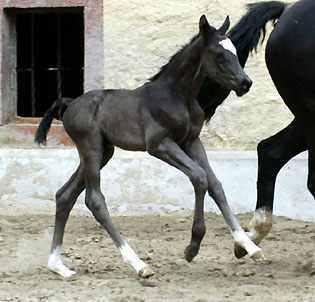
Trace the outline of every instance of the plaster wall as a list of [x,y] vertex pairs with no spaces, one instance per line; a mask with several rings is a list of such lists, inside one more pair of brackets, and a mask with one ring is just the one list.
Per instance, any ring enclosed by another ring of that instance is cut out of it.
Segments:
[[[102,171],[102,180],[101,187],[111,215],[126,215],[165,214],[175,211],[191,211],[194,207],[194,197],[192,185],[184,174],[172,167],[142,152],[128,152],[117,149],[113,158]],[[75,170],[78,164],[78,156],[75,149],[9,149],[1,148],[0,153],[0,205],[8,210],[12,209],[13,216],[16,207],[25,206],[25,212],[31,212],[34,206],[37,210],[54,213],[55,209],[54,194],[67,180]],[[212,168],[223,185],[230,207],[234,213],[242,213],[255,210],[256,200],[256,188],[257,164],[256,151],[208,151],[208,157]],[[307,178],[307,154],[302,154],[290,161],[279,173],[276,184],[274,213],[296,219],[315,221],[314,198],[306,188]],[[207,211],[220,213],[213,200],[206,194],[205,207]],[[85,215],[89,213],[84,204],[84,193],[78,199],[75,209]]]
[[[104,0],[105,81],[105,88],[134,88],[145,83],[148,79],[159,71],[160,67],[167,63],[170,57],[189,41],[198,31],[198,25],[199,19],[202,14],[206,15],[210,24],[218,28],[223,22],[227,14],[230,18],[232,27],[245,12],[245,7],[247,3],[256,1],[241,0],[237,1],[229,0],[203,0],[193,1],[183,0],[161,1],[143,0]],[[225,149],[254,150],[259,141],[274,134],[286,126],[292,119],[291,114],[282,101],[272,82],[265,65],[264,54],[265,45],[258,47],[258,53],[249,58],[245,70],[252,79],[254,83],[250,92],[240,99],[233,92],[219,108],[209,124],[204,126],[202,133],[202,139],[207,149]]]
[[[109,1],[104,0],[104,24],[105,88],[135,88],[159,71],[160,67],[168,62],[169,58],[191,39],[197,33],[199,17],[205,13],[212,26],[220,27],[227,13],[233,26],[244,12],[247,1],[217,0],[204,0],[194,1],[174,0],[170,1],[132,0]],[[229,151],[229,149],[248,150],[255,149],[258,141],[282,129],[292,118],[276,91],[265,67],[263,45],[257,54],[249,58],[246,71],[254,81],[252,89],[246,96],[239,98],[232,94],[218,110],[211,122],[203,128],[202,139],[208,150],[209,160],[215,172],[222,183],[233,211],[240,213],[254,210],[256,197],[257,157],[254,151]],[[63,148],[65,143],[50,138],[48,146],[56,149],[37,149],[33,142],[33,134],[28,124],[11,124],[11,127],[0,126],[0,204],[14,208],[15,203],[25,203],[26,207],[31,209],[32,204],[40,203],[41,209],[46,203],[50,212],[54,210],[54,194],[73,172],[78,164],[78,157],[74,148]],[[167,212],[177,210],[193,209],[193,190],[187,178],[174,168],[144,153],[117,151],[114,157],[102,172],[102,188],[112,214],[137,213]],[[281,171],[277,180],[275,200],[275,214],[306,220],[315,221],[313,207],[314,199],[306,189],[307,173],[307,155],[303,154],[289,162]],[[218,209],[210,197],[206,197],[206,210],[218,212]],[[92,67],[103,62],[102,55],[93,58],[90,63]],[[85,208],[83,194],[79,199],[77,208]],[[97,36],[92,35],[88,47],[92,49]],[[104,83],[101,75],[91,86]],[[55,125],[59,133],[64,128],[60,125]],[[23,0],[17,0],[22,6]],[[0,24],[3,16],[0,12]],[[0,100],[3,92],[0,88]],[[0,37],[0,50],[2,41]]]

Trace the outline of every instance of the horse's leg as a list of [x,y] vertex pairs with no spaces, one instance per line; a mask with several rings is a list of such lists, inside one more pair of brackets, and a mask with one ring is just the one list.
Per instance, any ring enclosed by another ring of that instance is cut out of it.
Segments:
[[[103,153],[102,143],[98,141],[97,137],[93,137],[93,140],[88,140],[87,142],[83,142],[80,147],[80,153],[83,159],[84,157],[85,173],[86,177],[85,181],[86,187],[86,196],[85,201],[87,206],[93,214],[95,218],[106,230],[120,251],[125,262],[133,266],[137,272],[139,277],[143,278],[147,278],[153,275],[153,273],[146,263],[141,260],[134,251],[124,239],[113,224],[106,205],[105,200],[100,188],[100,171],[102,167]],[[111,152],[113,152],[113,147],[110,147]],[[104,147],[106,152],[108,147]],[[84,143],[85,147],[82,146]]]
[[313,135],[314,131],[311,135],[310,133],[308,148],[309,146],[308,155],[308,177],[307,186],[309,190],[315,199],[315,141]]
[[192,233],[191,242],[185,253],[186,260],[191,261],[198,253],[201,242],[205,234],[206,230],[204,219],[204,197],[208,186],[208,182],[206,172],[194,161],[174,142],[168,138],[164,138],[157,144],[148,144],[148,152],[153,156],[162,160],[178,169],[188,176],[194,188],[195,196],[195,205],[194,220],[192,228]]
[[[56,210],[55,225],[50,257],[49,256],[48,266],[51,270],[59,274],[64,277],[68,277],[72,276],[75,272],[70,270],[62,263],[61,256],[61,249],[65,227],[67,221],[70,213],[77,199],[80,194],[85,188],[85,177],[84,166],[81,162],[75,173],[71,177],[68,181],[56,194]],[[102,167],[109,161],[113,154],[113,150],[109,150],[108,152],[103,154],[103,158]]]
[[56,196],[56,206],[55,223],[53,239],[48,263],[48,267],[53,271],[59,274],[64,277],[68,277],[72,276],[75,272],[70,270],[62,263],[61,256],[61,247],[66,223],[68,219],[70,213],[80,193],[84,190],[85,186],[85,182],[84,169],[81,163],[76,171],[62,188],[57,191]]
[[[292,158],[303,151],[307,150],[307,147],[303,132],[296,120],[292,120],[291,124],[275,135],[260,142],[257,149],[258,153],[258,169],[257,192],[257,199],[256,210],[252,219],[246,228],[245,228],[249,237],[258,245],[268,233],[272,226],[272,216],[275,184],[277,175],[281,168]],[[246,251],[238,245],[235,245],[235,257],[240,258],[246,255]]]
[[[205,150],[199,138],[198,138],[193,141],[188,143],[190,144],[185,145],[184,149],[191,158],[195,161],[206,171],[206,175],[208,183],[208,190],[209,194],[214,200],[218,206],[222,213],[224,218],[230,229],[234,239],[236,243],[242,246],[249,254],[255,261],[259,261],[263,260],[263,255],[261,249],[252,242],[245,233],[238,222],[237,219],[231,211],[227,202],[224,191],[220,182],[216,177],[209,164]],[[194,254],[195,251],[192,249],[191,244],[186,248],[186,258],[189,262],[195,255]]]

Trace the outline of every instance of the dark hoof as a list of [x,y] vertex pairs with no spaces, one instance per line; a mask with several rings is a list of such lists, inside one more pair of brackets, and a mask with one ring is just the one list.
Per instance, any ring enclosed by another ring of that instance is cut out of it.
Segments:
[[195,248],[190,246],[187,246],[185,250],[184,257],[186,261],[191,262],[198,253],[198,250],[200,250]]
[[234,247],[234,251],[235,257],[239,259],[242,258],[247,255],[247,251],[240,246],[241,245],[235,244]]

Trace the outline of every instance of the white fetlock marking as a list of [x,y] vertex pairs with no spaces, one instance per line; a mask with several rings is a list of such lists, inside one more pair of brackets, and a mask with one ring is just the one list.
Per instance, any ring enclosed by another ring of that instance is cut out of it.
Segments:
[[248,232],[248,236],[257,244],[259,244],[262,240],[269,232],[272,227],[272,213],[271,211],[261,210],[257,210],[259,211],[255,211],[254,215],[247,228]]
[[219,44],[225,49],[229,51],[236,56],[237,56],[237,51],[234,45],[230,39],[228,38],[225,39],[220,41],[219,40]]
[[261,252],[261,249],[252,241],[250,239],[243,230],[239,230],[241,231],[236,231],[232,233],[235,241],[238,244],[247,251],[248,254],[251,258],[255,253],[260,252]]
[[137,272],[138,274],[143,268],[147,267],[147,264],[140,259],[132,248],[126,243],[124,243],[119,249],[122,255],[124,261],[129,264],[132,265]]
[[62,263],[61,256],[61,249],[62,248],[58,247],[54,250],[54,252],[50,254],[49,260],[48,263],[48,267],[49,269],[65,278],[68,278],[75,274],[75,272],[69,269]]

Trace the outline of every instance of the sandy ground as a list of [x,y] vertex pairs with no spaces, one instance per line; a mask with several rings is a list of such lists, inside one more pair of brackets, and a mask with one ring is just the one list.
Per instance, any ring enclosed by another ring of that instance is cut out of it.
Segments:
[[[87,212],[74,211],[69,220],[64,240],[63,257],[65,264],[78,273],[66,280],[49,271],[46,267],[54,223],[53,207],[43,211],[40,204],[27,207],[16,204],[7,205],[2,208],[0,219],[2,238],[0,242],[0,301],[47,301],[70,302],[74,301],[115,302],[180,301],[184,302],[235,301],[314,301],[315,285],[314,245],[315,235],[315,223],[311,223],[292,220],[282,217],[275,217],[274,226],[271,232],[261,245],[269,261],[257,264],[247,257],[241,261],[233,257],[233,240],[221,216],[209,213],[206,216],[207,232],[199,254],[192,263],[186,263],[183,257],[183,252],[190,239],[190,229],[192,221],[192,213],[174,213],[166,215],[118,216],[113,217],[114,223],[137,252],[154,270],[155,275],[147,280],[140,280],[133,269],[122,261],[120,254],[106,233]],[[252,214],[238,215],[244,225],[250,218]]]

